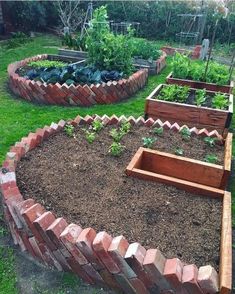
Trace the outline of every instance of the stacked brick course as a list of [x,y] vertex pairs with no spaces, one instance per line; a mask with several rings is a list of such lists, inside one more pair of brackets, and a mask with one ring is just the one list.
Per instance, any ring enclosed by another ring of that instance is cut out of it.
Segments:
[[[12,146],[6,157],[0,175],[0,186],[3,198],[4,213],[6,221],[9,226],[15,244],[19,245],[22,251],[26,251],[44,264],[58,269],[75,273],[87,283],[109,287],[119,292],[129,294],[150,294],[154,293],[197,294],[217,293],[219,288],[218,273],[209,265],[198,268],[194,265],[186,265],[177,258],[166,259],[158,249],[145,249],[139,242],[129,244],[124,236],[113,237],[106,232],[97,232],[91,228],[82,228],[76,224],[68,224],[63,217],[57,218],[52,211],[47,211],[43,206],[31,199],[24,200],[17,186],[15,173],[17,162],[29,151],[53,134],[62,130],[66,122],[62,120],[58,124],[54,123],[41,129],[37,129],[35,133],[31,133]],[[134,125],[159,126],[179,132],[184,126],[158,120],[154,122],[151,118],[145,121],[142,117],[136,118],[122,116],[118,118],[114,115],[110,117],[104,115],[103,117],[95,116],[87,116],[83,118],[79,116],[70,122],[73,126],[88,124],[97,119],[108,125],[119,124],[124,121],[128,121]],[[191,132],[200,136],[208,136],[221,138],[217,131],[209,132],[205,129],[199,130],[192,127]]]
[[193,59],[199,59],[200,55],[201,47],[201,45],[196,45],[192,50],[188,50],[183,48],[176,48],[168,46],[165,46],[161,48],[167,55],[173,55],[177,52],[183,54],[189,54],[189,56]]
[[106,83],[99,84],[83,85],[71,85],[69,86],[65,84],[62,85],[58,83],[54,84],[49,84],[31,80],[19,76],[15,71],[20,67],[24,66],[29,62],[38,60],[47,59],[47,54],[42,55],[38,55],[34,57],[28,58],[18,62],[13,63],[8,66],[9,84],[11,90],[18,96],[30,101],[38,103],[71,106],[89,106],[97,104],[111,104],[126,99],[131,96],[139,90],[144,87],[147,81],[148,73],[146,69],[139,70],[133,74],[127,79],[122,79],[118,81],[110,81]]

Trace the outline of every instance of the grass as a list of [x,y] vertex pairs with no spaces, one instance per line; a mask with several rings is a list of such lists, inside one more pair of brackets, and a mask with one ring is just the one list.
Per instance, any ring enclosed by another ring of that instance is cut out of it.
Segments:
[[[137,93],[138,94],[124,102],[112,105],[99,105],[88,108],[74,107],[48,106],[41,106],[32,104],[20,99],[15,99],[8,89],[7,84],[7,65],[17,60],[43,53],[56,53],[57,49],[53,46],[59,46],[60,42],[56,37],[50,36],[40,36],[35,38],[32,42],[23,45],[24,46],[13,49],[5,49],[0,47],[0,123],[0,163],[2,162],[9,147],[21,138],[30,132],[51,123],[52,121],[56,122],[62,119],[74,118],[78,115],[95,114],[101,115],[105,114],[110,115],[114,114],[119,115],[125,114],[126,116],[132,115],[136,117],[143,115],[145,100],[146,96],[160,83],[165,82],[166,75],[171,71],[171,67],[168,65],[161,75],[155,76],[151,76],[146,87]],[[18,293],[15,287],[16,277],[14,271],[14,257],[11,249],[6,249],[0,246],[0,294],[5,293]],[[233,119],[232,128],[235,129],[235,119]],[[233,203],[233,215],[235,215],[235,203]],[[233,140],[233,155],[235,148]],[[232,193],[235,194],[235,186]]]

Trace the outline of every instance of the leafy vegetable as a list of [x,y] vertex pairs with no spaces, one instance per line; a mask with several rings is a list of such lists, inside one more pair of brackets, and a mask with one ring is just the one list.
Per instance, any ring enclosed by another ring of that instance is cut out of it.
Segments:
[[216,142],[218,139],[210,137],[206,137],[205,136],[204,141],[208,146],[213,147],[214,147]]
[[120,144],[119,142],[113,142],[109,148],[109,154],[110,152],[112,156],[120,156],[121,154],[125,148],[125,146]]
[[70,124],[66,124],[64,128],[64,130],[67,136],[72,137],[74,136],[74,126]]
[[154,143],[157,141],[155,140],[157,139],[148,137],[144,137],[142,138],[143,142],[143,146],[148,148],[152,148]]
[[156,60],[162,55],[162,53],[158,46],[152,42],[145,40],[147,39],[136,38],[132,38],[131,41],[134,49],[133,50],[133,57],[136,57],[151,61]]
[[61,61],[47,60],[39,60],[37,61],[33,61],[28,63],[27,65],[32,67],[39,68],[48,68],[55,67],[53,68],[59,67],[63,67],[67,65],[67,63]]
[[218,157],[216,155],[212,154],[209,154],[205,156],[204,160],[209,163],[216,163],[218,161]]
[[195,101],[197,106],[199,107],[205,102],[206,98],[206,90],[204,89],[200,90],[196,90],[195,95]]
[[184,154],[184,150],[181,148],[176,148],[175,150],[175,154],[181,156]]
[[225,110],[227,109],[229,105],[229,101],[227,96],[225,95],[227,94],[218,93],[216,94],[215,95],[212,100],[212,107],[218,109]]
[[94,120],[92,123],[92,127],[93,131],[97,133],[98,132],[104,127],[103,123],[102,122],[98,120]]
[[162,135],[164,131],[163,127],[159,127],[158,129],[157,127],[153,129],[154,134],[159,135],[157,136],[161,136]]
[[191,137],[191,133],[189,129],[187,127],[183,127],[180,132],[180,133],[182,136],[183,140],[188,141],[189,141]]
[[161,90],[158,96],[157,95],[157,99],[160,99],[165,101],[178,102],[184,103],[187,99],[189,94],[189,87],[185,86],[180,86],[173,84],[171,85],[165,85]]
[[95,133],[93,132],[89,132],[91,131],[86,130],[86,136],[85,136],[87,141],[89,142],[87,143],[91,143],[90,144],[94,142],[95,138]]

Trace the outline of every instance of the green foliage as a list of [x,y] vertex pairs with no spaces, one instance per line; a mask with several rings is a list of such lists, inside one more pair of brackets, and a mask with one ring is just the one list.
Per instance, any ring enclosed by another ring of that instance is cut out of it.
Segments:
[[218,139],[210,137],[206,137],[205,136],[204,141],[209,147],[214,147],[216,143],[216,142]]
[[176,148],[175,150],[175,154],[179,156],[183,156],[184,154],[184,150],[181,148]]
[[67,136],[72,137],[74,136],[74,126],[70,124],[66,124],[64,128],[64,130]]
[[143,137],[142,139],[143,143],[143,146],[147,148],[150,148],[151,149],[156,141],[156,138],[147,137]]
[[86,51],[85,38],[84,36],[81,40],[80,35],[75,36],[75,35],[68,33],[67,33],[63,36],[62,41],[62,45],[67,46],[69,49],[78,50]]
[[85,137],[88,143],[90,144],[94,142],[96,135],[96,133],[95,132],[91,132],[88,130],[86,130],[85,135]]
[[214,154],[209,154],[205,156],[204,160],[209,163],[214,163],[214,164],[218,161],[218,157]]
[[198,107],[202,106],[202,105],[206,100],[206,90],[204,89],[200,90],[196,90],[195,95],[195,100],[196,104]]
[[94,11],[93,18],[91,21],[91,25],[88,31],[88,35],[86,39],[86,45],[88,53],[88,62],[96,67],[101,70],[106,70],[110,71],[114,70],[122,72],[127,75],[130,75],[133,69],[132,62],[132,55],[133,49],[130,40],[132,34],[131,30],[128,35],[116,35],[116,36],[112,33],[110,31],[109,25],[107,21],[107,11],[105,6],[101,6]]
[[185,79],[189,79],[199,81],[204,81],[210,83],[214,83],[218,85],[224,85],[228,84],[229,80],[229,72],[226,66],[220,64],[216,62],[210,62],[206,78],[204,80],[205,67],[205,63],[203,62],[197,61],[193,61],[188,57],[182,54],[178,53],[176,53],[174,57],[172,62],[173,70],[173,76],[174,78]]
[[124,133],[122,134],[128,134],[126,133],[130,132],[131,127],[131,123],[129,122],[122,122],[120,128],[120,132]]
[[229,104],[230,104],[227,96],[225,95],[227,94],[217,93],[216,93],[214,97],[212,99],[212,107],[216,109],[226,110],[228,108]]
[[164,131],[163,127],[156,127],[153,129],[153,133],[159,136],[162,136]]
[[80,83],[78,84],[89,84],[94,83],[94,84],[111,81],[118,80],[122,78],[122,74],[116,71],[101,71],[91,66],[85,66],[83,67],[76,64],[72,65],[62,66],[56,67],[37,67],[27,71],[25,76],[29,79],[32,80],[55,84],[57,82],[61,84],[65,83],[68,85]]
[[48,68],[55,67],[55,68],[59,67],[63,67],[67,65],[67,63],[61,61],[49,60],[40,60],[36,61],[33,61],[28,63],[27,65],[35,68]]
[[92,123],[92,128],[95,133],[98,133],[104,126],[102,122],[98,120],[94,120]]
[[5,45],[7,49],[10,49],[22,46],[22,45],[31,41],[31,40],[25,33],[21,32],[15,32],[17,33],[12,33],[12,37],[8,40],[7,41]]
[[191,134],[190,130],[186,127],[183,127],[180,131],[180,133],[182,137],[183,140],[188,141],[191,139]]
[[152,42],[145,40],[147,39],[136,38],[132,38],[131,40],[133,48],[133,56],[136,57],[151,61],[156,60],[162,55],[162,51],[160,49],[159,51],[159,46]]
[[175,102],[185,103],[188,97],[189,93],[189,87],[185,86],[180,86],[174,84],[170,85],[164,85],[159,94],[156,98],[161,100]]
[[188,77],[190,68],[190,62],[191,62],[189,58],[185,55],[181,54],[177,52],[176,53],[173,59],[172,63],[173,73],[173,77],[182,79],[186,79]]
[[120,156],[123,151],[124,151],[125,147],[124,145],[123,145],[119,142],[113,142],[109,148],[109,153],[113,156],[117,157]]

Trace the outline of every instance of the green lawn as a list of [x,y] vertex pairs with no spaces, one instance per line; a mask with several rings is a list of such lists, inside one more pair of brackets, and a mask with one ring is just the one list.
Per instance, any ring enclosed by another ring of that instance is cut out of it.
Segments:
[[[161,75],[150,77],[147,86],[136,95],[125,102],[113,105],[102,106],[102,105],[90,107],[91,108],[71,107],[49,106],[40,106],[32,104],[20,99],[16,99],[9,91],[7,85],[7,65],[17,60],[43,53],[56,53],[58,50],[52,47],[59,46],[59,41],[56,37],[48,36],[39,36],[33,41],[15,49],[6,50],[0,47],[0,136],[0,163],[2,162],[9,147],[22,137],[26,135],[31,131],[35,131],[36,129],[52,122],[56,122],[62,119],[66,119],[73,118],[78,115],[95,114],[103,115],[104,114],[110,115],[114,114],[119,115],[132,115],[136,117],[143,115],[145,100],[146,96],[160,83],[164,82],[167,74],[171,71],[170,65],[165,69]],[[14,286],[15,282],[14,270],[9,277],[9,271],[12,270],[12,251],[6,252],[5,257],[1,261],[1,245],[0,247],[0,293],[18,293]],[[235,216],[235,204],[232,208]],[[235,118],[233,121],[233,128],[235,128]]]

